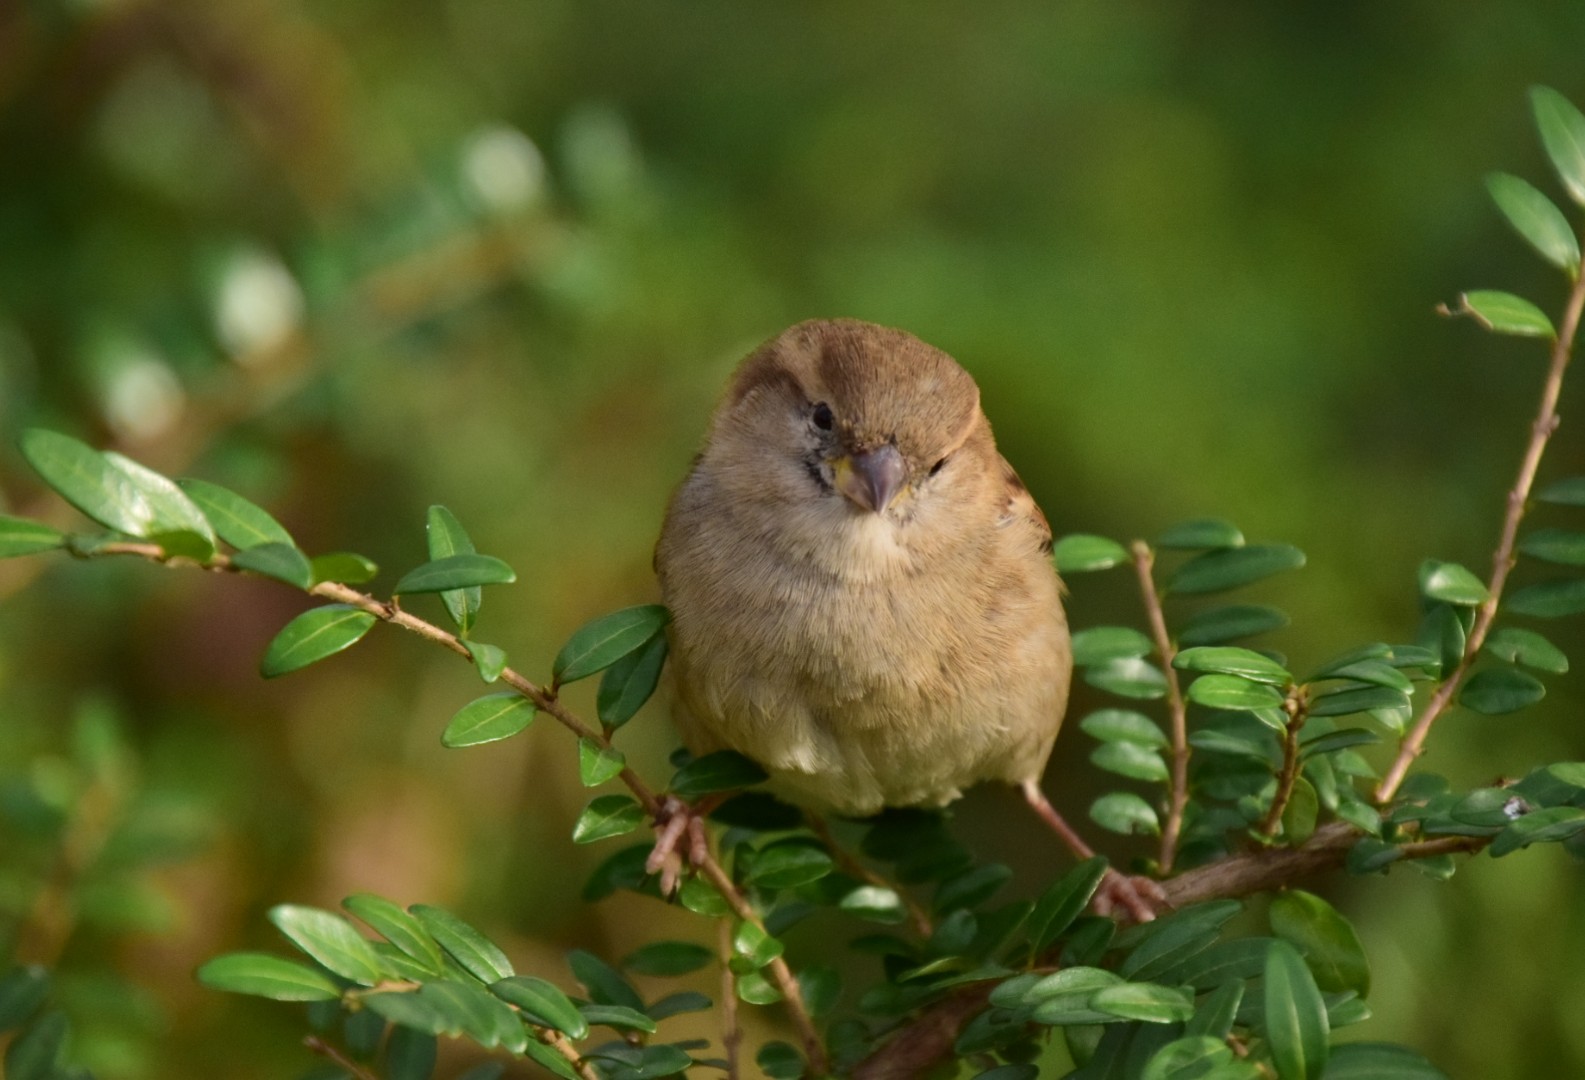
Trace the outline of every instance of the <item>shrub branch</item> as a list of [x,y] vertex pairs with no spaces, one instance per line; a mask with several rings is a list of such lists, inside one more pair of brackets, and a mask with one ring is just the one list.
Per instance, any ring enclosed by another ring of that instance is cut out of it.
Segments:
[[1160,598],[1152,575],[1154,553],[1145,541],[1135,540],[1130,548],[1143,602],[1156,651],[1161,661],[1167,684],[1166,700],[1171,724],[1171,771],[1168,789],[1168,812],[1162,832],[1159,859],[1159,874],[1165,876],[1172,871],[1184,815],[1189,800],[1188,777],[1191,749],[1188,742],[1186,705],[1176,670],[1173,666],[1176,650],[1168,631]]

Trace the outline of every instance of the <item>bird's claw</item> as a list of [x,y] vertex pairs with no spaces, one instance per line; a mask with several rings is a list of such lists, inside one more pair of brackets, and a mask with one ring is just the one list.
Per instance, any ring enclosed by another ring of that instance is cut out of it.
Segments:
[[1124,912],[1137,923],[1152,921],[1170,907],[1169,899],[1159,883],[1150,877],[1125,875],[1109,868],[1090,904],[1097,915],[1110,918],[1115,912]]
[[[675,891],[684,868],[684,860],[696,866],[708,860],[709,854],[703,816],[681,800],[673,796],[667,797],[656,816],[654,824],[657,834],[656,843],[646,862],[646,874],[660,874],[659,886],[663,896],[671,896]],[[685,836],[687,840],[686,850],[681,844]]]

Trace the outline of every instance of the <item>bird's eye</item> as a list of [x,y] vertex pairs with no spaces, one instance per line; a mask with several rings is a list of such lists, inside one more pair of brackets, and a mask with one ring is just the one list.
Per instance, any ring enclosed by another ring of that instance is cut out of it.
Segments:
[[812,421],[817,428],[827,431],[832,429],[834,422],[834,416],[830,406],[822,402],[815,405],[812,414]]
[[941,471],[948,461],[948,457],[943,457],[933,464],[929,471],[929,475],[933,477]]

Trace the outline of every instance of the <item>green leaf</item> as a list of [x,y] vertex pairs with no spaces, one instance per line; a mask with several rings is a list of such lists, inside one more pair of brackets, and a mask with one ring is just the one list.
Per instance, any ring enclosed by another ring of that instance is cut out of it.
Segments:
[[1263,654],[1244,648],[1229,646],[1205,646],[1186,649],[1174,657],[1173,666],[1181,670],[1226,674],[1236,676],[1249,681],[1283,688],[1293,682],[1292,676],[1284,667]]
[[1151,1023],[1174,1023],[1188,1020],[1194,1013],[1194,998],[1184,990],[1147,983],[1126,983],[1098,990],[1090,999],[1089,1008],[1114,1016]]
[[1115,792],[1100,797],[1092,803],[1089,812],[1091,819],[1107,830],[1125,835],[1134,834],[1159,835],[1160,827],[1156,811],[1140,796],[1127,792]]
[[507,655],[501,648],[490,644],[465,639],[461,641],[485,684],[494,684],[506,669]]
[[[642,1013],[643,1003],[638,994],[616,969],[592,954],[582,950],[573,950],[567,954],[567,962],[574,975],[586,989],[591,999],[597,1004],[626,1007]],[[652,1022],[647,1029],[652,1032],[654,1028]]]
[[343,917],[335,913],[308,906],[283,904],[270,909],[268,916],[281,932],[299,948],[332,972],[354,982],[372,986],[385,977],[385,970],[371,944]]
[[797,1080],[805,1074],[806,1066],[802,1056],[797,1049],[785,1042],[773,1041],[763,1045],[756,1055],[755,1062],[762,1074],[772,1080]]
[[45,524],[21,518],[0,515],[0,558],[21,556],[65,547],[65,537],[63,533]]
[[[1245,991],[1244,977],[1234,977],[1226,981],[1195,987],[1201,990],[1213,984],[1216,988],[1197,1010],[1195,1015],[1186,1025],[1185,1034],[1189,1036],[1207,1036],[1224,1041],[1232,1029]],[[1254,941],[1259,942],[1260,966],[1253,974],[1263,974],[1266,943],[1265,939],[1244,939],[1223,944],[1228,946],[1244,944]]]
[[584,678],[603,670],[647,643],[664,629],[670,618],[669,612],[661,605],[641,605],[620,610],[594,619],[575,632],[560,651],[553,664],[553,680],[557,686]]
[[1426,560],[1421,565],[1419,572],[1420,591],[1429,598],[1460,606],[1476,606],[1486,601],[1490,595],[1484,583],[1465,567],[1455,563]]
[[619,775],[626,766],[625,756],[614,747],[604,746],[592,738],[585,737],[579,740],[579,764],[581,781],[585,787],[595,787]]
[[702,795],[750,787],[768,780],[768,774],[756,763],[736,751],[722,750],[691,760],[674,774],[668,786],[668,791],[679,798],[692,799]]
[[110,529],[132,536],[147,536],[153,515],[143,496],[128,475],[111,464],[104,455],[78,440],[52,431],[35,428],[24,431],[18,444],[25,459],[48,485],[89,518]]
[[1382,660],[1361,659],[1348,663],[1331,666],[1320,675],[1316,676],[1316,680],[1345,679],[1388,688],[1402,694],[1410,694],[1413,689],[1412,681],[1397,668]]
[[538,1026],[557,1030],[576,1040],[586,1038],[590,1024],[566,995],[552,983],[539,977],[514,975],[491,983],[490,990],[498,997],[517,1008],[527,1021]]
[[784,947],[781,941],[767,933],[765,929],[753,922],[742,920],[737,923],[731,945],[734,956],[743,959],[743,966],[733,968],[739,974],[757,970],[783,954]]
[[431,1080],[437,1057],[437,1042],[433,1034],[398,1025],[392,1029],[387,1043],[385,1057],[385,1076],[390,1080]]
[[409,911],[419,923],[452,958],[474,977],[487,984],[511,977],[514,971],[509,959],[497,945],[472,926],[446,909],[430,905],[416,904],[409,907]]
[[1056,567],[1060,573],[1080,573],[1104,570],[1129,560],[1128,552],[1119,544],[1107,538],[1086,534],[1072,534],[1057,540],[1052,553]]
[[803,839],[795,838],[770,844],[755,853],[748,863],[746,878],[750,884],[767,889],[791,888],[818,880],[831,872],[835,865],[831,857],[819,844]]
[[1530,88],[1531,105],[1544,146],[1560,179],[1572,199],[1585,206],[1585,118],[1569,100],[1553,89],[1537,85]]
[[272,640],[261,663],[261,674],[266,678],[273,678],[294,671],[346,649],[362,638],[377,621],[374,615],[349,605],[333,604],[309,609],[291,620]]
[[1287,626],[1290,620],[1286,613],[1276,608],[1262,605],[1226,605],[1206,609],[1189,618],[1184,624],[1177,639],[1182,647],[1214,645],[1257,635]]
[[1130,742],[1149,747],[1165,747],[1169,745],[1167,738],[1157,723],[1138,711],[1116,709],[1102,709],[1089,714],[1080,721],[1080,729],[1102,742]]
[[1244,546],[1245,540],[1241,532],[1231,523],[1221,519],[1206,518],[1186,521],[1170,527],[1159,536],[1156,542],[1156,548],[1190,550],[1236,548]]
[[1502,606],[1508,613],[1548,618],[1568,616],[1585,612],[1585,579],[1554,579],[1524,587],[1508,595],[1502,602]]
[[501,740],[512,736],[527,728],[536,715],[536,707],[533,702],[513,690],[484,696],[471,702],[458,711],[447,724],[441,739],[443,745],[452,748],[474,746]]
[[172,480],[132,460],[112,451],[105,451],[102,458],[111,467],[124,475],[141,498],[147,514],[147,520],[143,532],[136,534],[154,539],[173,534],[180,534],[197,539],[196,549],[181,551],[203,562],[214,554],[217,542],[213,527],[196,504]]
[[1550,563],[1576,566],[1585,565],[1585,533],[1555,528],[1546,528],[1530,533],[1519,542],[1518,549],[1521,553]]
[[[476,554],[476,549],[467,532],[447,507],[437,504],[429,507],[426,517],[426,539],[428,554],[431,560],[443,560],[454,556]],[[462,588],[441,591],[442,603],[464,637],[471,631],[482,603],[481,582]]]
[[[1579,789],[1585,789],[1585,762],[1560,762],[1547,767],[1546,771],[1550,776],[1563,783]],[[3,1010],[0,1010],[0,1017],[3,1017]]]
[[1350,715],[1371,710],[1400,708],[1409,706],[1409,698],[1400,690],[1383,686],[1367,686],[1356,688],[1345,687],[1313,695],[1308,712],[1312,718]]
[[342,901],[342,907],[382,935],[401,952],[435,974],[443,973],[445,969],[440,948],[433,938],[414,917],[394,902],[373,894],[363,893],[350,896]]
[[1452,313],[1470,315],[1487,330],[1506,335],[1553,338],[1556,330],[1544,312],[1530,301],[1510,293],[1494,290],[1475,290],[1460,295],[1460,308]]
[[607,728],[614,730],[626,724],[651,697],[658,683],[668,651],[668,641],[665,633],[657,633],[648,642],[612,663],[602,676],[597,693],[597,716]]
[[977,908],[1003,887],[1013,876],[1011,868],[999,863],[987,863],[971,868],[940,883],[932,900],[932,909],[942,915],[955,910]]
[[1230,1064],[1235,1061],[1232,1050],[1223,1039],[1200,1035],[1179,1038],[1163,1047],[1154,1054],[1140,1075],[1142,1080],[1199,1080],[1211,1074],[1216,1067]]
[[797,976],[802,998],[808,1011],[817,1018],[827,1015],[835,1006],[842,992],[841,976],[833,967],[805,967]]
[[1138,700],[1152,700],[1165,696],[1168,684],[1165,676],[1159,668],[1142,658],[1135,657],[1111,660],[1086,669],[1084,677],[1086,682],[1098,688],[1117,695]]
[[1574,476],[1555,481],[1544,488],[1534,496],[1536,500],[1559,505],[1585,506],[1585,476]]
[[713,950],[694,943],[675,941],[659,941],[644,945],[626,956],[621,962],[622,967],[636,974],[659,977],[675,977],[695,971],[710,963],[714,958]]
[[1258,545],[1219,550],[1197,556],[1182,565],[1167,582],[1166,591],[1182,594],[1198,594],[1224,591],[1250,584],[1283,571],[1303,567],[1306,558],[1300,550],[1289,545]]
[[1107,871],[1107,861],[1100,857],[1092,857],[1080,863],[1043,892],[1029,918],[1028,925],[1032,951],[1037,956],[1045,951],[1085,910]]
[[1149,782],[1165,782],[1169,775],[1167,765],[1159,751],[1136,743],[1120,741],[1100,744],[1090,755],[1091,762],[1104,770],[1133,779]]
[[5,1050],[3,1075],[9,1080],[55,1080],[63,1074],[58,1070],[70,1028],[69,1021],[63,1012],[55,1010],[46,1013],[17,1036]]
[[861,885],[847,892],[838,903],[839,910],[860,918],[889,925],[899,924],[907,919],[907,912],[898,893],[890,888],[871,885]]
[[1535,843],[1561,841],[1585,831],[1585,809],[1571,806],[1555,806],[1528,813],[1515,820],[1496,836],[1489,848],[1489,854],[1496,858]]
[[279,1001],[336,1001],[342,994],[336,983],[322,972],[299,963],[264,953],[238,952],[217,957],[203,964],[197,971],[197,980],[212,989],[263,997]]
[[1268,914],[1273,933],[1293,946],[1302,954],[1320,990],[1334,993],[1353,990],[1361,999],[1369,996],[1370,974],[1367,958],[1356,931],[1344,917],[1322,898],[1301,890],[1289,890],[1272,901]]
[[1545,695],[1545,686],[1533,676],[1516,668],[1505,667],[1485,669],[1474,674],[1460,690],[1458,698],[1460,704],[1474,711],[1489,715],[1496,715],[1514,712],[1539,702]]
[[1327,1062],[1329,1026],[1325,1005],[1314,978],[1297,950],[1286,941],[1272,942],[1267,955],[1264,977],[1264,1012],[1263,1025],[1279,1080],[1306,1080],[1322,1077]]
[[476,554],[460,554],[424,563],[405,574],[398,582],[392,592],[399,595],[423,593],[445,592],[490,584],[508,584],[516,581],[515,571],[503,561],[491,556]]
[[1127,627],[1102,627],[1087,628],[1072,635],[1073,664],[1085,667],[1113,660],[1147,656],[1154,648],[1149,638],[1137,630]]
[[287,530],[267,512],[248,500],[219,485],[197,479],[185,478],[176,482],[208,520],[221,539],[239,551],[265,544],[295,545],[293,539]]
[[1486,185],[1495,203],[1518,234],[1548,262],[1563,270],[1572,277],[1577,276],[1580,264],[1580,252],[1578,242],[1565,216],[1549,198],[1526,181],[1511,174],[1497,172],[1487,175]]
[[1252,682],[1236,675],[1209,674],[1198,677],[1190,684],[1186,696],[1191,701],[1211,708],[1241,711],[1255,711],[1281,708],[1285,700],[1282,692],[1266,684]]
[[1296,778],[1288,802],[1284,808],[1281,817],[1284,841],[1289,844],[1302,844],[1314,833],[1319,811],[1319,802],[1314,786],[1303,776]]
[[653,1034],[657,1029],[656,1022],[637,1008],[615,1005],[593,1004],[579,1007],[581,1013],[590,1025],[606,1026],[618,1030],[632,1030]]
[[353,552],[334,552],[312,557],[310,561],[313,583],[335,582],[351,585],[363,584],[377,576],[379,568],[376,563],[364,556]]
[[234,554],[231,558],[232,565],[237,568],[277,580],[300,589],[307,590],[312,586],[313,571],[307,557],[294,546],[288,544],[266,543]]
[[586,806],[575,824],[572,837],[574,843],[584,844],[628,833],[638,827],[645,819],[644,809],[631,797],[623,794],[613,794],[596,797]]
[[11,967],[0,980],[0,1033],[16,1028],[28,1020],[48,996],[50,982],[48,970],[39,965],[19,965]]
[[1333,1048],[1324,1075],[1324,1080],[1448,1080],[1446,1075],[1417,1053],[1407,1048],[1390,1044],[1358,1042],[1340,1045]]

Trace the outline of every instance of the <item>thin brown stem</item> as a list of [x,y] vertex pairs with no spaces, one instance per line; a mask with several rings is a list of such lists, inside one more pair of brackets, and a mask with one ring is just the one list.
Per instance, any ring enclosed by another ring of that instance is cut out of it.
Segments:
[[1136,540],[1130,547],[1152,639],[1167,681],[1166,703],[1169,712],[1172,759],[1168,791],[1168,813],[1163,827],[1158,861],[1160,875],[1165,876],[1172,871],[1185,811],[1189,800],[1188,777],[1191,749],[1188,742],[1186,704],[1173,661],[1176,655],[1176,649],[1168,632],[1161,601],[1152,576],[1154,553],[1144,540]]
[[541,1042],[566,1059],[573,1071],[583,1080],[600,1080],[599,1073],[590,1062],[584,1060],[568,1039],[560,1032],[535,1026],[533,1030]]
[[922,938],[929,939],[933,933],[933,924],[927,912],[900,887],[860,861],[839,844],[826,821],[817,814],[808,811],[805,815],[811,828],[822,840],[843,872],[877,887],[889,890],[897,895],[905,907],[915,930]]
[[723,1055],[726,1060],[726,1080],[739,1080],[739,1053],[743,1035],[738,1023],[737,996],[737,979],[730,965],[733,957],[732,938],[732,927],[730,921],[723,919],[718,922],[719,955],[721,967],[721,1018]]
[[304,1038],[303,1043],[305,1047],[315,1054],[328,1060],[358,1080],[380,1080],[378,1074],[350,1058],[333,1045],[316,1035],[309,1035]]
[[1258,829],[1259,834],[1269,838],[1275,836],[1281,824],[1282,816],[1289,803],[1300,772],[1299,735],[1306,718],[1301,701],[1291,692],[1283,705],[1289,716],[1285,731],[1283,746],[1283,761],[1272,802]]
[[1393,762],[1376,788],[1375,799],[1378,804],[1392,800],[1412,764],[1424,750],[1425,742],[1434,723],[1451,704],[1486,639],[1495,618],[1507,579],[1514,565],[1517,535],[1545,449],[1559,423],[1558,400],[1585,304],[1585,275],[1575,281],[1565,307],[1562,322],[1550,353],[1550,361],[1537,412],[1513,488],[1508,493],[1506,511],[1487,586],[1488,598],[1478,607],[1459,662],[1442,681],[1403,740]]

